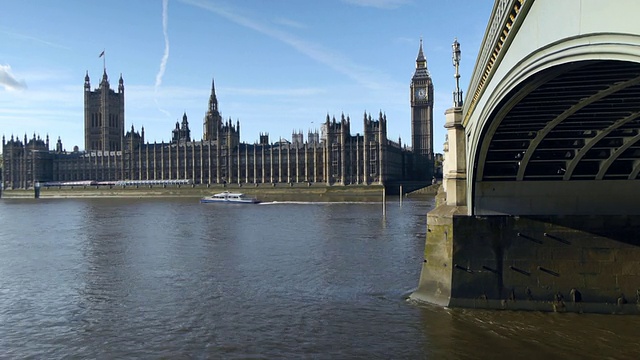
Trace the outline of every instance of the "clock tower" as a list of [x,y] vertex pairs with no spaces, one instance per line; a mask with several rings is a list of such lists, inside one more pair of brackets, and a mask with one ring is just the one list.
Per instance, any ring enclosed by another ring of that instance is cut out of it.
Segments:
[[434,157],[433,148],[433,84],[427,66],[427,62],[423,52],[422,39],[421,40],[418,55],[416,61],[416,69],[412,78],[410,88],[411,110],[411,123],[412,147],[414,155],[414,166],[415,176],[417,180],[430,180],[433,174],[433,161]]

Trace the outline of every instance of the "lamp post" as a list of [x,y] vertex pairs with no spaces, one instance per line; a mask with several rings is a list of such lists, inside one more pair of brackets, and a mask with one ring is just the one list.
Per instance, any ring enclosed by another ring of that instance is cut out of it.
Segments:
[[456,88],[453,94],[453,99],[454,107],[460,107],[463,105],[462,96],[462,91],[460,90],[459,83],[460,74],[459,73],[459,66],[461,58],[461,54],[460,45],[456,37],[452,45],[452,61],[455,68],[455,72],[454,76],[456,80]]

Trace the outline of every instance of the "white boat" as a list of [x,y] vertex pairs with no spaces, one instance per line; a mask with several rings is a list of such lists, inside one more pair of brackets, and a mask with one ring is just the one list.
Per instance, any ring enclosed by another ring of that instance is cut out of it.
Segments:
[[234,193],[227,191],[224,192],[201,198],[200,203],[231,203],[256,204],[260,202],[257,198],[246,197],[243,193]]

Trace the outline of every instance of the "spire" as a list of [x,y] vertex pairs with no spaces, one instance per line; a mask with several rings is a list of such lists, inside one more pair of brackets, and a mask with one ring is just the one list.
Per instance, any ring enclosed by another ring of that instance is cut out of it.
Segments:
[[106,67],[103,71],[103,75],[102,80],[100,84],[101,89],[103,87],[109,88],[108,76],[106,72]]
[[184,130],[188,130],[189,126],[188,125],[188,121],[186,113],[186,111],[185,111],[182,118],[182,125],[181,129]]
[[431,77],[427,68],[427,60],[424,54],[423,49],[423,42],[421,37],[420,42],[418,55],[416,59],[416,69],[412,80],[424,80]]
[[123,80],[122,73],[120,73],[120,77],[118,83],[119,83],[118,88],[118,93],[120,93],[124,92],[124,85]]
[[427,61],[425,55],[424,57],[423,48],[423,42],[422,38],[420,39],[419,52],[416,61],[416,68],[426,68],[427,66]]
[[84,80],[84,87],[85,91],[90,91],[90,79],[88,74],[88,70],[87,69],[86,74]]
[[212,84],[211,93],[209,101],[209,112],[213,114],[218,112],[218,103],[215,91],[215,88],[214,79],[212,79]]

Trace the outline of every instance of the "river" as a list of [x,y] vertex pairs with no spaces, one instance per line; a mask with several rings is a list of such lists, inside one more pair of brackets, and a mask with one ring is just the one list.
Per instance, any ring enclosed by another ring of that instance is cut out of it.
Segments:
[[640,317],[630,316],[446,309],[406,301],[409,294],[417,286],[423,254],[427,211],[433,207],[433,200],[389,200],[384,216],[381,203],[270,203],[255,205],[198,204],[197,199],[101,199],[0,199],[0,358],[159,358],[272,359],[293,358],[338,359],[490,359],[494,358],[633,359],[640,358]]

